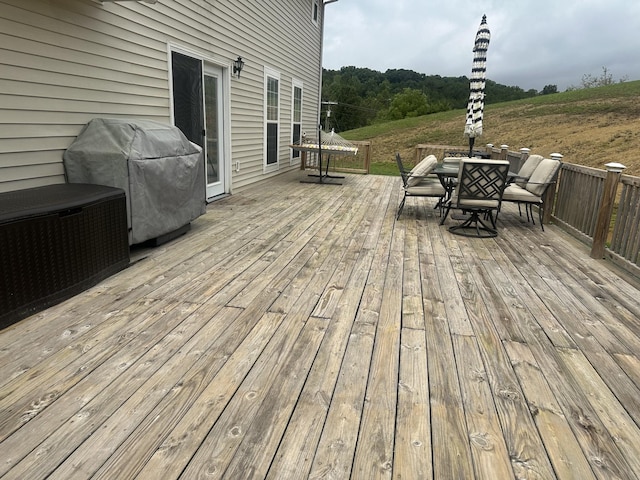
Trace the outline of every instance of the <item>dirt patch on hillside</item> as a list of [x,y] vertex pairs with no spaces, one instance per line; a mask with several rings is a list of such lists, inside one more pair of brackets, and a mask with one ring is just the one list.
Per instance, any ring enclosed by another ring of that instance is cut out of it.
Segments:
[[[509,146],[509,150],[516,151],[523,147],[531,148],[531,153],[537,153],[547,157],[556,151],[564,156],[563,161],[603,169],[606,163],[619,162],[627,167],[624,173],[640,177],[640,98],[620,98],[572,104],[570,113],[555,113],[560,107],[549,105],[540,106],[522,105],[493,109],[488,105],[484,119],[484,134],[476,140],[476,146],[482,147],[489,142],[497,146],[505,144]],[[441,122],[433,122],[411,129],[373,139],[373,161],[392,161],[396,151],[409,160],[413,160],[417,144],[443,144],[465,146],[466,140],[462,134],[464,123],[464,113],[458,118]]]

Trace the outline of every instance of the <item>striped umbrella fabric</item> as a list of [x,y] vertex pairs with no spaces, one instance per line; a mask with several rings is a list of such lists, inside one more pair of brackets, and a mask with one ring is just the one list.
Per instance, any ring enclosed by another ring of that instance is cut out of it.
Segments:
[[472,153],[475,137],[482,135],[482,127],[484,104],[486,77],[486,66],[487,52],[490,40],[490,32],[486,20],[486,16],[484,14],[476,36],[473,50],[474,54],[470,84],[470,95],[467,108],[466,122],[464,133],[469,139],[470,150],[469,157],[473,157]]

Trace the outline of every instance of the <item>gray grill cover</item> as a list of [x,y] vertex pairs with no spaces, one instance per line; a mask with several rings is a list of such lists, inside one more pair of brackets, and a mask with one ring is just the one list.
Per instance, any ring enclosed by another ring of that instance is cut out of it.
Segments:
[[203,153],[199,146],[189,141],[177,127],[152,121],[96,118],[90,121],[63,155],[66,176],[69,183],[90,183],[117,187],[126,191],[129,234],[129,244],[135,244],[167,234],[188,224],[206,211],[206,190]]

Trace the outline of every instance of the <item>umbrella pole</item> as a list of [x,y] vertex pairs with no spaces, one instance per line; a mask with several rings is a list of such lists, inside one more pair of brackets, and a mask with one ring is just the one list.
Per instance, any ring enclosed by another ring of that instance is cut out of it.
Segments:
[[473,149],[475,138],[476,137],[469,137],[469,158],[473,158]]

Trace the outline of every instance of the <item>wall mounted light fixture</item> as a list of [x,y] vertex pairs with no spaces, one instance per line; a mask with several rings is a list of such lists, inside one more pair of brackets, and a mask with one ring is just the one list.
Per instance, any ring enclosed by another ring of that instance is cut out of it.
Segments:
[[236,60],[233,63],[233,74],[236,75],[237,73],[237,77],[240,78],[241,71],[243,70],[244,64],[242,57],[238,56]]

